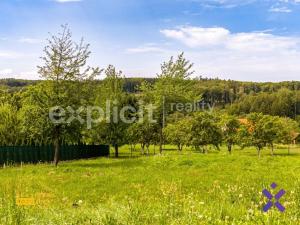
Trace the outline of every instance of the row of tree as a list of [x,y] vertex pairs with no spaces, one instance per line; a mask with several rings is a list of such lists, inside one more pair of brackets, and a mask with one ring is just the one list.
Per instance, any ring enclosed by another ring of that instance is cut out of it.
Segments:
[[238,118],[232,115],[224,114],[213,114],[205,112],[199,112],[190,116],[186,116],[172,123],[168,124],[164,130],[167,142],[177,145],[180,151],[184,145],[188,146],[192,146],[196,149],[202,149],[203,153],[207,151],[206,147],[209,145],[213,145],[218,149],[222,143],[227,145],[229,153],[231,153],[233,145],[238,145],[242,147],[253,146],[257,149],[259,157],[261,151],[264,147],[269,146],[273,156],[275,143],[290,145],[298,136],[299,124],[292,119],[274,116],[265,115],[261,113],[253,113],[249,114],[244,118]]
[[[82,41],[78,43],[73,42],[71,33],[67,26],[63,26],[62,32],[55,36],[52,36],[44,50],[45,54],[42,58],[44,64],[38,68],[42,79],[44,80],[13,93],[4,87],[0,87],[0,145],[43,145],[50,144],[54,146],[55,152],[54,163],[58,163],[61,144],[77,144],[81,143],[94,144],[110,144],[115,150],[115,156],[118,157],[119,147],[125,144],[133,146],[140,142],[143,151],[148,150],[151,144],[159,145],[159,151],[163,152],[163,144],[169,143],[177,145],[179,150],[185,145],[206,151],[208,145],[219,146],[222,142],[227,144],[229,152],[234,144],[245,146],[253,145],[257,148],[259,153],[264,146],[268,145],[272,147],[274,143],[290,143],[296,134],[299,126],[294,120],[290,119],[253,113],[246,116],[237,116],[229,115],[218,108],[217,113],[195,112],[184,106],[204,99],[199,83],[191,78],[193,64],[186,60],[183,53],[176,58],[172,57],[161,65],[161,71],[154,82],[145,80],[138,86],[138,91],[131,93],[125,90],[126,80],[121,72],[111,65],[105,70],[85,66],[90,55],[89,46]],[[107,111],[104,119],[98,121],[100,111],[95,110],[89,111],[88,106],[98,106]],[[133,123],[128,123],[121,119],[121,111],[125,106],[130,106],[132,110],[127,110],[124,115],[128,121],[132,118],[139,118]],[[105,80],[95,83],[94,78],[101,73],[105,73]],[[81,121],[93,120],[91,128]],[[55,123],[49,116],[49,111],[54,112]],[[147,109],[153,105],[153,112]],[[61,108],[70,110],[62,112]],[[71,117],[73,120],[64,120]],[[144,114],[139,114],[140,110]]]

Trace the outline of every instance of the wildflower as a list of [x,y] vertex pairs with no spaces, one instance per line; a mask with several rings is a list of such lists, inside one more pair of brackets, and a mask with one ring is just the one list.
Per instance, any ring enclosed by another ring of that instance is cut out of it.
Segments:
[[254,212],[254,210],[253,209],[249,209],[248,212],[249,214],[253,214]]

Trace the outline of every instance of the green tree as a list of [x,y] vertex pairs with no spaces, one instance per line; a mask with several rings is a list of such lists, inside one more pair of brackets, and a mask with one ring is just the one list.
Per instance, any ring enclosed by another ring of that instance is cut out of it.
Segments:
[[135,107],[131,105],[130,99],[128,95],[124,90],[124,79],[123,75],[121,71],[117,71],[113,65],[109,65],[105,72],[106,77],[99,88],[97,97],[96,101],[96,105],[101,107],[102,109],[106,109],[105,116],[96,127],[94,130],[94,140],[102,141],[114,147],[115,153],[115,157],[119,157],[119,147],[126,144],[126,132],[129,126],[132,122],[133,117],[131,117],[136,111]]
[[299,126],[297,122],[292,119],[288,118],[280,118],[279,122],[280,124],[280,129],[277,136],[277,141],[280,143],[288,145],[288,152],[290,155],[290,146],[296,138],[299,131]]
[[[47,93],[44,95],[48,99],[43,99],[37,98],[38,102],[33,103],[45,107],[48,111],[54,107],[58,109],[53,110],[55,121],[61,121],[64,116],[61,109],[65,109],[70,106],[76,110],[85,104],[85,98],[88,93],[84,86],[88,82],[101,72],[98,68],[92,68],[86,65],[88,59],[91,53],[89,50],[89,45],[84,43],[83,38],[78,44],[72,40],[72,35],[68,27],[66,25],[62,27],[62,32],[57,35],[53,35],[48,41],[48,45],[44,49],[45,56],[41,58],[44,63],[44,65],[38,67],[39,73],[43,79],[47,80],[45,83]],[[54,162],[56,166],[59,161],[59,152],[62,141],[62,136],[66,127],[70,131],[77,136],[80,136],[81,128],[79,121],[65,124],[60,122],[55,122],[51,128],[52,140],[55,149]]]
[[184,145],[188,145],[190,136],[191,126],[191,119],[190,117],[186,117],[186,118],[179,119],[179,120],[172,123],[170,123],[164,128],[163,132],[167,142],[171,144],[176,145],[179,151],[182,151]]
[[296,117],[296,121],[298,124],[299,129],[300,127],[300,115],[299,115],[297,116]]
[[241,127],[239,131],[239,141],[240,143],[243,147],[248,146],[252,146],[256,147],[258,154],[259,158],[260,156],[261,151],[266,144],[266,142],[264,139],[262,134],[263,132],[261,124],[259,123],[261,119],[263,116],[263,114],[254,113],[250,113],[252,114],[247,115],[246,119],[243,121]]
[[156,108],[155,114],[155,118],[157,119],[159,127],[159,137],[160,153],[162,153],[163,137],[163,129],[166,124],[166,119],[167,115],[171,114],[176,111],[176,105],[194,101],[199,97],[193,89],[194,82],[189,79],[193,73],[192,68],[193,64],[191,64],[188,60],[184,58],[184,54],[182,52],[175,61],[173,57],[168,61],[164,62],[161,66],[161,72],[157,75],[157,79],[153,85],[149,83],[144,82],[140,88],[142,92],[142,97],[145,102],[153,103]]
[[252,113],[247,116],[245,121],[241,127],[240,133],[242,137],[241,141],[245,145],[252,146],[256,147],[259,158],[261,154],[261,150],[267,145],[270,145],[271,149],[271,153],[273,156],[274,148],[274,142],[278,139],[278,135],[281,127],[278,121],[279,117],[273,117],[268,115],[264,115],[260,113]]
[[292,91],[284,88],[282,88],[276,93],[276,97],[272,105],[272,115],[285,116],[287,116],[291,118],[295,118],[294,112],[295,102],[295,96]]
[[130,152],[131,156],[133,155],[133,151],[137,150],[136,149],[136,145],[140,143],[139,134],[139,128],[137,123],[133,123],[127,128],[126,132],[127,142],[130,147]]
[[264,115],[261,120],[260,122],[263,130],[263,136],[265,140],[267,145],[269,145],[271,149],[271,154],[273,157],[274,153],[274,144],[277,140],[278,139],[278,135],[282,127],[279,121],[279,117],[275,116]]
[[198,112],[193,115],[193,118],[191,122],[190,144],[196,148],[197,149],[202,148],[203,153],[207,152],[206,146],[209,145],[213,145],[219,148],[219,145],[222,141],[222,135],[221,130],[218,124],[219,122],[217,118],[213,115],[209,113],[205,112]]
[[239,135],[238,136],[238,131],[240,127],[240,123],[238,119],[234,116],[230,115],[221,115],[220,125],[222,130],[222,134],[223,140],[226,144],[228,149],[228,151],[231,155],[233,145],[237,143]]
[[[146,146],[147,155],[149,155],[149,148],[151,144],[156,144],[158,135],[158,125],[156,121],[154,120],[153,115],[153,111],[152,113],[153,107],[150,105],[146,105],[142,102],[140,102],[138,106],[137,105],[138,111],[136,114],[136,122],[129,126],[129,131],[128,135],[133,135],[133,138],[136,143],[140,143],[141,145],[141,150],[143,155],[145,152],[145,148]],[[130,142],[131,139],[132,141],[132,137],[128,137]]]
[[1,119],[0,128],[0,145],[5,146],[10,146],[18,144],[20,140],[19,124],[19,120],[16,109],[11,105],[6,103],[7,104],[1,104],[0,107],[0,121]]
[[8,87],[4,86],[1,86],[0,84],[0,104],[10,103],[9,102],[9,92]]
[[22,95],[22,100],[21,102],[22,106],[19,111],[20,127],[20,137],[22,141],[22,145],[34,145],[53,144],[53,140],[54,124],[50,121],[49,114],[50,103],[47,100],[49,99],[48,94],[47,85],[44,83],[37,84],[39,85],[29,87]]

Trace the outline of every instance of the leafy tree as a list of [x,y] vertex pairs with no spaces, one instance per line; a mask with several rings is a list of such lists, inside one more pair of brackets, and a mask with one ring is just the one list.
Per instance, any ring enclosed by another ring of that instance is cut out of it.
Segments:
[[264,115],[261,120],[260,122],[263,130],[263,136],[265,140],[266,144],[268,144],[271,148],[271,155],[274,155],[274,142],[278,139],[278,135],[280,131],[282,128],[281,124],[279,122],[279,117],[275,117],[267,115]]
[[272,115],[284,116],[293,117],[294,119],[294,113],[295,97],[292,91],[287,89],[283,88],[276,93],[276,97],[273,103],[272,108]]
[[149,154],[149,148],[151,144],[155,142],[157,131],[157,124],[146,121],[148,120],[141,122],[134,124],[134,125],[136,129],[138,140],[141,145],[142,149],[142,153],[143,155],[145,151],[145,147],[146,147],[147,153],[148,156]]
[[203,152],[203,153],[207,152],[206,146],[209,145],[213,145],[219,148],[219,144],[221,143],[222,139],[222,135],[221,130],[218,125],[218,121],[219,122],[217,118],[211,114],[206,112],[198,112],[193,115],[193,118],[191,122],[190,144],[194,146],[197,149],[202,148]]
[[189,141],[189,136],[191,128],[191,118],[187,117],[188,118],[184,118],[172,123],[169,123],[164,129],[164,135],[166,138],[166,140],[168,143],[176,145],[179,151],[182,151],[184,145],[188,145]]
[[4,104],[0,105],[0,117],[1,121],[0,126],[0,145],[5,146],[9,146],[16,145],[20,139],[19,134],[20,134],[19,129],[19,120],[18,118],[16,109],[11,105],[6,103],[7,104]]
[[10,103],[9,102],[9,91],[7,87],[5,86],[1,86],[0,84],[0,104]]
[[290,155],[290,145],[295,139],[296,138],[299,131],[299,126],[296,121],[293,120],[289,118],[280,118],[279,122],[280,124],[280,129],[278,133],[277,139],[279,143],[285,144],[288,145],[288,152]]
[[131,157],[133,152],[136,148],[136,145],[140,143],[139,134],[139,128],[137,123],[134,123],[132,124],[127,128],[126,133],[127,134],[126,137],[128,138],[126,138],[128,145],[129,143],[131,155]]
[[[48,40],[48,44],[44,50],[45,56],[41,58],[44,63],[44,65],[38,67],[39,73],[43,79],[48,80],[45,83],[47,93],[44,95],[47,99],[43,99],[37,98],[38,102],[34,103],[41,106],[43,105],[48,111],[55,106],[65,109],[69,106],[71,106],[75,109],[77,109],[85,103],[85,97],[88,93],[84,87],[85,83],[92,79],[101,72],[98,68],[92,68],[85,65],[91,53],[89,50],[89,45],[84,43],[83,38],[78,45],[72,39],[72,34],[66,25],[62,27],[62,32],[55,36],[53,36]],[[66,124],[60,122],[54,123],[51,127],[51,138],[55,148],[54,162],[56,166],[59,161],[59,151],[62,140],[62,135],[67,127],[74,131],[73,133],[77,135],[80,134],[80,126],[78,122]],[[62,110],[58,108],[54,112],[56,121],[61,121],[63,118]]]
[[299,129],[300,127],[300,115],[299,115],[297,116],[296,117],[296,121],[298,124]]
[[255,146],[257,150],[259,158],[261,154],[261,150],[267,145],[271,145],[271,153],[273,156],[274,148],[274,142],[278,140],[278,135],[282,126],[280,126],[278,117],[273,117],[268,115],[264,115],[260,113],[250,113],[246,118],[245,122],[244,122],[240,131],[240,134],[242,134],[242,140],[244,141],[244,145],[246,145]]
[[183,103],[190,102],[196,99],[200,95],[196,95],[194,90],[192,88],[194,84],[189,78],[193,73],[192,68],[193,64],[191,64],[188,60],[184,58],[184,54],[182,52],[175,61],[172,56],[169,61],[165,62],[161,65],[161,72],[157,76],[157,80],[153,85],[145,82],[141,85],[142,96],[145,102],[153,103],[156,108],[155,116],[158,122],[159,127],[160,147],[160,153],[162,153],[163,137],[163,128],[165,127],[166,119],[166,115],[171,114],[176,110],[173,106],[178,103],[182,104]]
[[147,155],[149,155],[149,148],[151,144],[156,144],[157,142],[158,134],[158,130],[159,128],[157,122],[151,117],[153,117],[152,113],[153,107],[152,109],[151,105],[146,105],[142,102],[140,102],[138,107],[140,111],[136,114],[137,118],[137,121],[130,126],[129,131],[130,129],[130,134],[133,134],[135,142],[140,143],[141,145],[142,154],[144,154],[145,150],[145,146],[147,151]]
[[227,145],[228,151],[231,155],[233,145],[238,142],[238,136],[239,138],[238,131],[240,127],[240,123],[238,119],[234,116],[230,115],[222,115],[221,118],[220,125],[222,130],[222,134],[223,140]]
[[[119,157],[119,147],[126,144],[126,132],[131,122],[126,120],[131,120],[130,115],[134,113],[135,110],[131,110],[130,108],[122,113],[122,110],[126,107],[130,106],[130,100],[127,93],[125,93],[123,87],[124,83],[124,79],[123,75],[121,71],[117,71],[112,65],[109,65],[105,72],[106,77],[103,82],[98,91],[98,95],[96,101],[96,105],[106,110],[106,115],[104,119],[102,119],[94,131],[94,139],[98,141],[102,141],[113,146],[115,151],[115,157]],[[132,108],[135,109],[133,105]]]
[[47,85],[40,84],[35,86],[31,86],[27,91],[23,93],[22,98],[22,106],[19,111],[20,125],[20,137],[22,141],[22,145],[34,145],[53,144],[53,134],[54,126],[49,117],[49,108],[50,106],[48,102]]
[[253,113],[248,115],[244,121],[242,121],[242,125],[239,132],[240,136],[240,143],[241,143],[243,147],[248,146],[252,146],[256,147],[258,154],[259,158],[260,156],[261,151],[266,144],[266,142],[262,134],[263,134],[263,130],[260,121],[263,116],[263,114]]

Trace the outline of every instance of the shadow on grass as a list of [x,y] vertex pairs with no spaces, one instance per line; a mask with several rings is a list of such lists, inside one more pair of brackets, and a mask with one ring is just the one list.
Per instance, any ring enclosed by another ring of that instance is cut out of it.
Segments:
[[124,159],[135,159],[143,157],[143,155],[135,155],[131,156],[130,154],[120,154],[118,158],[116,158],[113,154],[108,157],[106,158],[113,159],[117,159],[115,160],[121,159],[119,160]]
[[[300,154],[296,152],[289,152],[291,153],[285,152],[277,152],[275,151],[273,156],[270,154],[272,153],[263,152],[261,153],[261,157],[290,157],[300,156]],[[257,152],[253,151],[252,152],[246,151],[244,152],[240,152],[237,154],[251,157],[258,157],[258,156]],[[242,151],[241,149],[240,151]]]
[[290,156],[294,157],[295,156],[299,156],[299,154],[294,152],[290,152],[292,153],[274,153],[274,156],[288,156],[286,157]]
[[[143,164],[143,162],[139,160],[117,160],[123,158],[112,158],[112,161],[108,162],[109,163],[104,163],[100,161],[98,162],[93,161],[92,163],[78,162],[72,163],[71,165],[76,167],[89,168],[119,168],[117,167],[124,168],[132,168],[137,167]],[[130,158],[133,159],[135,158]]]

